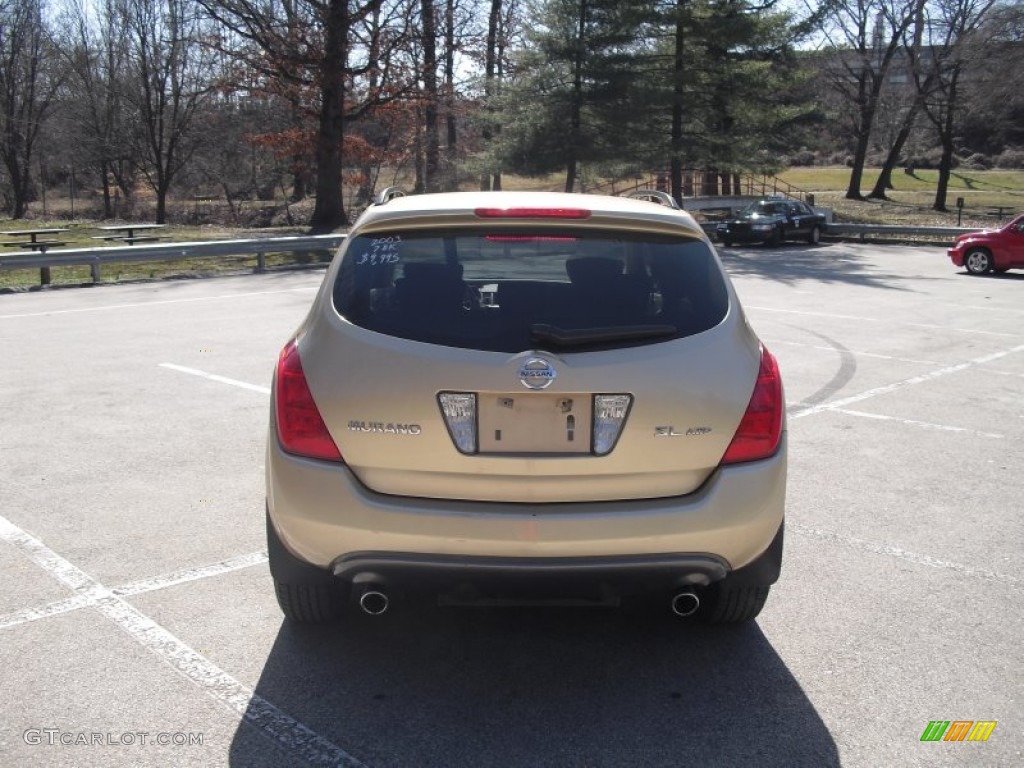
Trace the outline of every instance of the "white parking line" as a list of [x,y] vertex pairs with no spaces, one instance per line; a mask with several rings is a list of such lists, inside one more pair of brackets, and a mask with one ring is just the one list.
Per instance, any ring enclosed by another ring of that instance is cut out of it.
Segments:
[[265,563],[268,559],[266,551],[259,551],[231,558],[209,565],[183,569],[175,572],[135,582],[112,589],[113,593],[120,596],[130,596],[158,590],[247,568]]
[[1012,348],[980,357],[961,363],[940,368],[927,373],[882,386],[870,389],[864,392],[837,400],[808,407],[793,414],[790,418],[795,419],[830,410],[837,410],[856,403],[910,386],[923,383],[954,373],[975,367],[1024,351],[1024,344]]
[[45,605],[13,612],[0,617],[0,630],[67,613],[87,607],[95,606],[104,595],[98,594],[80,594],[69,598],[49,603]]
[[1024,334],[1020,333],[1011,333],[963,328],[934,324],[903,322],[888,318],[855,316],[815,311],[797,310],[760,306],[747,305],[745,309],[768,312],[791,314],[802,316],[832,318],[830,319],[850,320],[865,323],[884,323],[891,326],[896,325],[922,328],[937,331],[965,333],[1014,338],[1018,338]]
[[234,386],[265,394],[270,394],[270,388],[265,386],[257,385],[207,372],[192,368],[171,363],[160,363],[159,366],[165,368]]
[[[185,569],[135,582],[110,590],[114,595],[123,596],[137,595],[231,572],[267,562],[267,552],[261,551],[232,558],[208,565]],[[97,605],[106,596],[106,592],[93,591],[76,595],[41,606],[25,609],[0,616],[0,630],[11,627]]]
[[0,540],[11,543],[54,578],[74,590],[78,595],[97,599],[95,608],[142,646],[157,656],[210,696],[282,746],[312,764],[362,768],[364,764],[327,739],[292,717],[229,675],[154,621],[29,534],[0,515]]
[[1017,439],[1004,434],[987,432],[967,428],[921,421],[862,411],[839,408],[834,408],[834,412],[857,417],[894,422],[909,426],[914,426],[932,430],[971,434],[982,437],[996,439]]
[[[857,357],[865,357],[896,362],[925,365],[940,365],[939,361],[913,359],[860,351],[850,350],[853,355]],[[833,347],[824,345],[817,345],[773,339],[764,341],[770,347],[781,345],[824,351],[835,354],[837,350]]]
[[0,315],[0,320],[26,318],[79,313],[106,311],[120,309],[146,307],[194,302],[223,300],[261,296],[303,291],[318,291],[319,285],[278,290],[251,292],[221,295],[150,301],[69,309],[53,310],[38,312],[4,315]]
[[944,560],[908,551],[898,547],[873,542],[841,534],[821,530],[787,521],[786,532],[792,531],[798,535],[810,537],[877,554],[894,557],[921,565],[941,569],[951,570],[965,576],[998,582],[1017,587],[1022,585],[1021,579],[1010,575]]

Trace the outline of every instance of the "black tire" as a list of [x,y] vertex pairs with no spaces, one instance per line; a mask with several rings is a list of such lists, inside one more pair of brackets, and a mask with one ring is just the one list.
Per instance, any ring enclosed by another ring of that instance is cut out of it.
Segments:
[[783,241],[783,232],[781,228],[775,228],[772,233],[765,243],[769,247],[777,247],[781,245]]
[[325,624],[333,622],[340,618],[345,608],[345,592],[340,582],[329,572],[306,562],[292,555],[281,541],[267,513],[268,560],[278,603],[286,618],[296,623],[309,624]]
[[730,239],[722,238],[722,242],[725,247],[732,247],[733,243],[734,242]]
[[757,617],[764,606],[770,591],[770,586],[730,585],[728,578],[710,586],[702,597],[699,616],[704,621],[711,624],[728,624],[748,622]]
[[965,253],[964,260],[964,265],[968,272],[974,275],[982,275],[988,273],[993,267],[993,262],[991,254],[985,248],[972,248]]
[[821,226],[815,225],[812,229],[808,236],[808,243],[812,245],[816,245],[820,244],[821,238]]

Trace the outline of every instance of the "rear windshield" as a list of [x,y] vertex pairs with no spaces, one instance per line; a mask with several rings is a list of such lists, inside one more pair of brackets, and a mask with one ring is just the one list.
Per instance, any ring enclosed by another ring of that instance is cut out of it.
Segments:
[[447,346],[503,352],[543,349],[575,351],[653,343],[700,333],[722,322],[728,309],[728,295],[722,275],[704,241],[683,238],[615,233],[566,234],[566,230],[500,231],[489,229],[365,235],[352,238],[347,245],[333,294],[336,310],[353,324],[391,336]]
[[769,215],[784,214],[786,210],[785,203],[765,202],[756,202],[748,205],[740,212],[740,216],[763,215]]

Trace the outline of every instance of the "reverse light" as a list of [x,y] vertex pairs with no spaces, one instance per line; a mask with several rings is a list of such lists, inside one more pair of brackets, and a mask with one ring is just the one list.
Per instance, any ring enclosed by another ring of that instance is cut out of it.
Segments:
[[593,452],[597,455],[606,455],[613,449],[618,439],[632,402],[632,396],[627,394],[616,394],[614,395],[595,395],[593,403]]
[[475,215],[480,218],[553,219],[571,219],[580,220],[589,218],[592,212],[588,209],[570,208],[552,208],[530,207],[502,208],[491,208],[481,207],[474,210]]
[[329,461],[342,462],[342,457],[323,420],[309,389],[298,352],[297,341],[293,339],[284,348],[280,354],[276,372],[275,401],[275,410],[278,438],[283,449],[290,454]]
[[762,344],[760,366],[756,383],[747,408],[734,436],[722,459],[721,464],[732,464],[759,460],[772,456],[777,450],[781,437],[784,406],[782,382],[776,358]]
[[438,394],[438,400],[449,432],[458,450],[464,454],[474,454],[477,449],[477,399],[474,393],[455,393],[447,392]]

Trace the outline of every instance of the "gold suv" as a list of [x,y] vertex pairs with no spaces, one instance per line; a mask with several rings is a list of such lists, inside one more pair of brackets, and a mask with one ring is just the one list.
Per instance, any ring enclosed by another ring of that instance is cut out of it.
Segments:
[[279,604],[287,617],[298,622],[334,621],[354,603],[370,614],[382,614],[397,594],[464,604],[532,603],[617,604],[622,598],[658,596],[676,613],[719,622],[749,621],[759,613],[781,566],[786,475],[785,403],[777,364],[751,328],[704,230],[665,196],[648,192],[648,199],[550,193],[477,192],[383,197],[357,220],[330,267],[308,315],[281,353],[274,378],[266,463],[268,555]]

